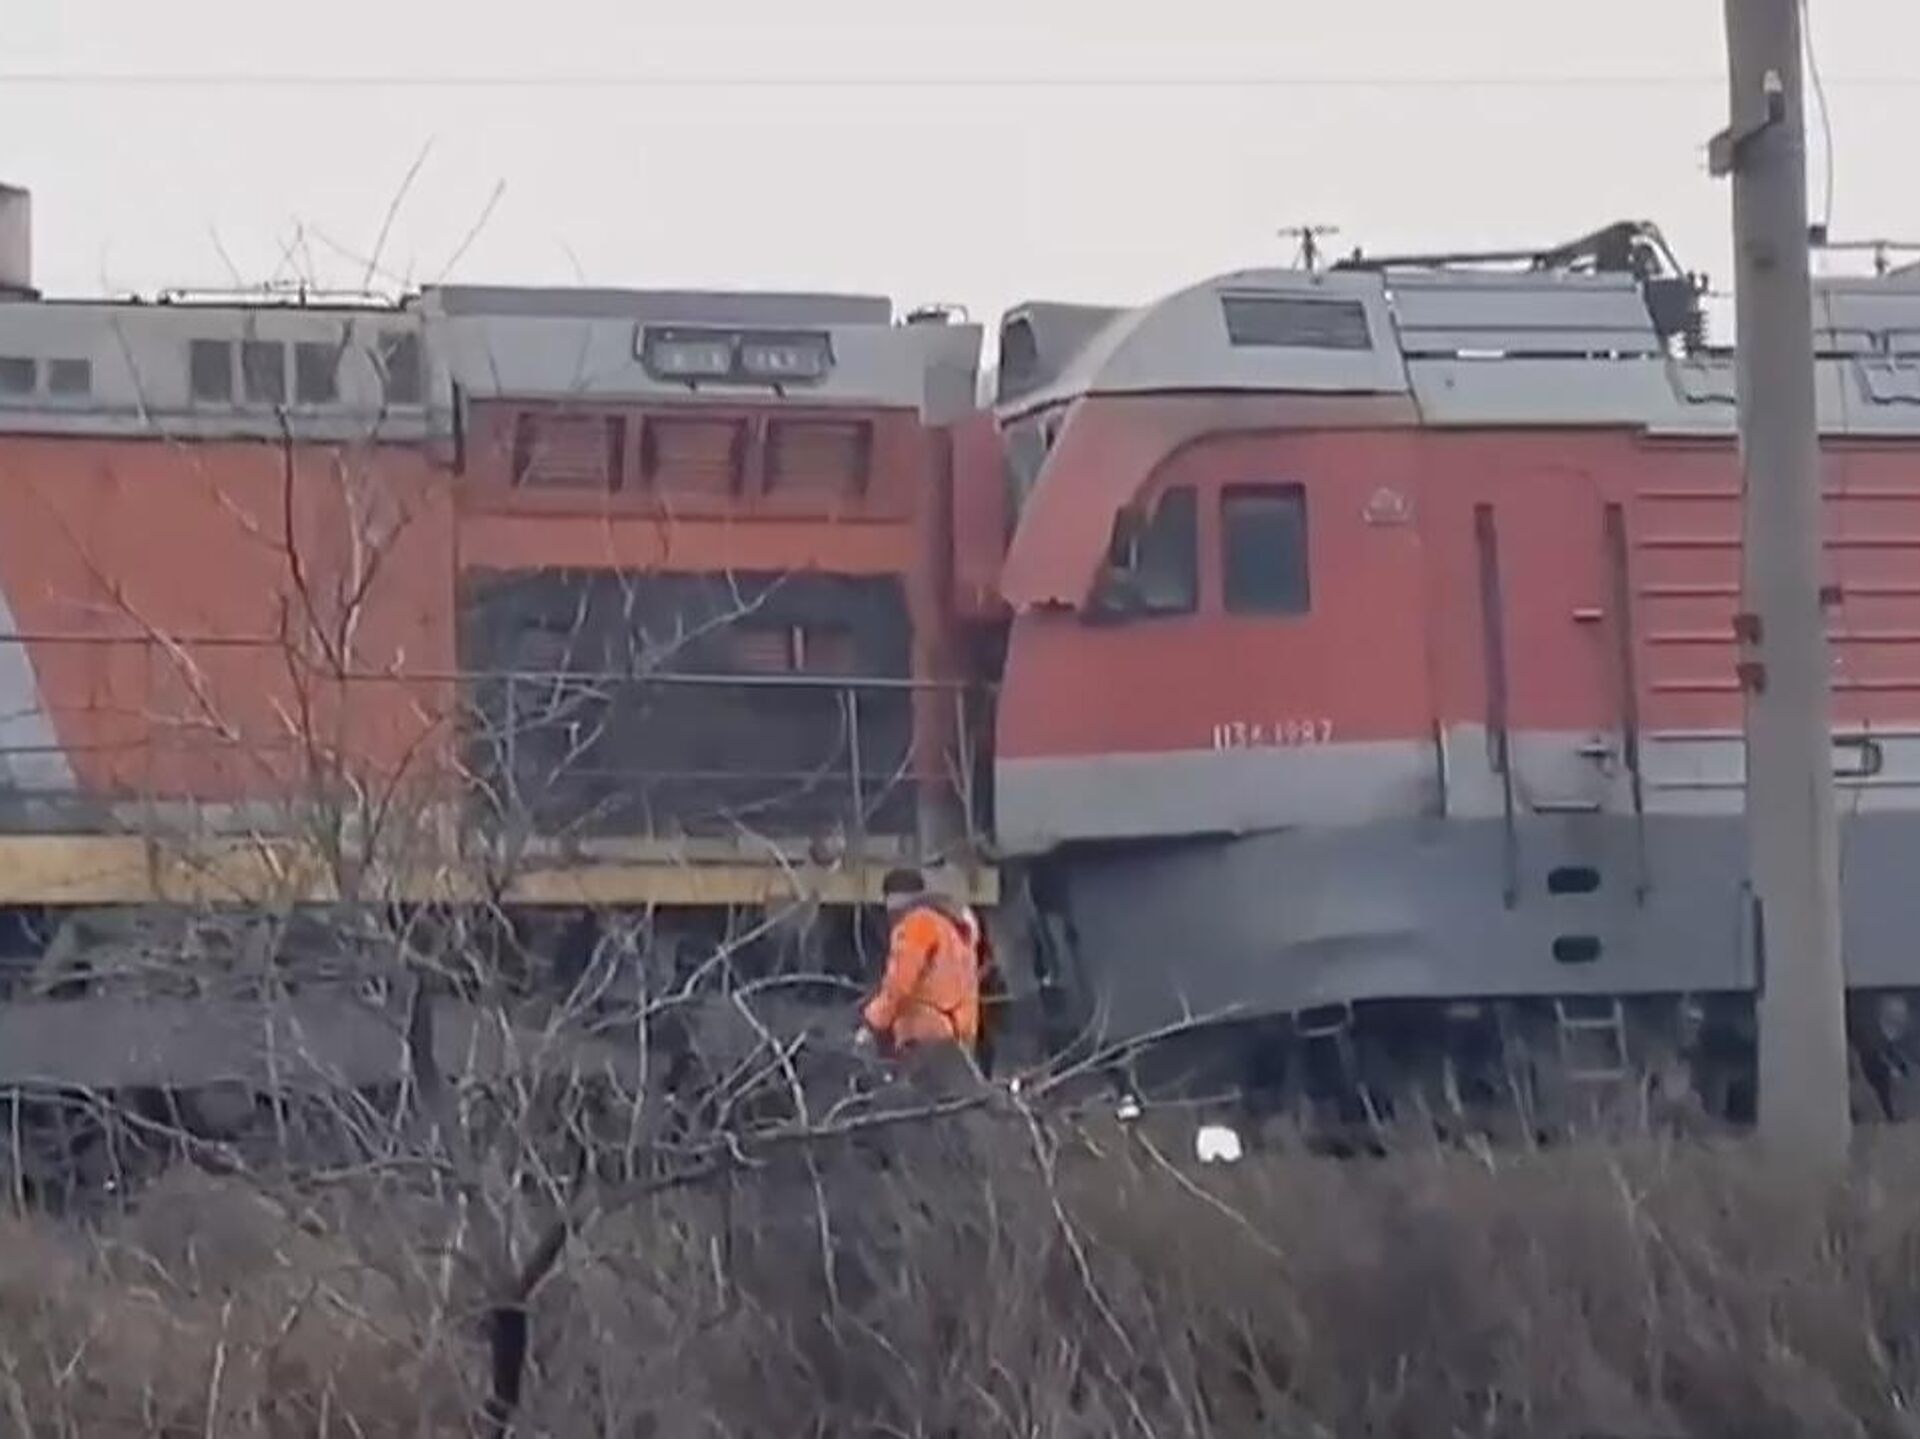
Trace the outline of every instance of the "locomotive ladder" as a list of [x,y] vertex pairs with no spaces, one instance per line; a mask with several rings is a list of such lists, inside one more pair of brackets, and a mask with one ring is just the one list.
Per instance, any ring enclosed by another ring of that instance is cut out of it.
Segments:
[[1628,1078],[1631,1072],[1624,1004],[1615,996],[1588,998],[1561,998],[1554,1002],[1559,1055],[1564,1079],[1574,1083],[1591,1084],[1615,1083]]

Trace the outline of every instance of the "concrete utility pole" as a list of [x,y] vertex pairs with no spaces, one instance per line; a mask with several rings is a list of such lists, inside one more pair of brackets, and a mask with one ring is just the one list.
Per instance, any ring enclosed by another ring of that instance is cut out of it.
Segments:
[[1736,621],[1746,712],[1746,811],[1760,963],[1758,1100],[1760,1137],[1779,1157],[1827,1174],[1843,1165],[1851,1136],[1830,713],[1831,691],[1822,587],[1822,517],[1813,342],[1799,0],[1724,0],[1730,59],[1731,126],[1710,148],[1713,171],[1732,176],[1736,268],[1737,390],[1744,501],[1743,611]]

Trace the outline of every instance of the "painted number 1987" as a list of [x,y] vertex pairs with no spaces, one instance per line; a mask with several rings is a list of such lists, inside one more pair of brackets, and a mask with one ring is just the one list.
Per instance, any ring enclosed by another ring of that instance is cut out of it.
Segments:
[[1296,717],[1271,723],[1232,721],[1216,724],[1212,731],[1213,749],[1223,750],[1265,747],[1290,747],[1328,744],[1333,738],[1333,722],[1328,718]]

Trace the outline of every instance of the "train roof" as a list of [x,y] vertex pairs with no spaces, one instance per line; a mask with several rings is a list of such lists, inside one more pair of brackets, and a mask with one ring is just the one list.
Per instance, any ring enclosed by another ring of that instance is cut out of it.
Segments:
[[[1001,325],[997,409],[1009,421],[1088,395],[1203,392],[1360,394],[1408,397],[1423,424],[1438,426],[1633,426],[1673,435],[1729,434],[1736,426],[1732,356],[1706,346],[1696,309],[1682,315],[1675,299],[1687,276],[1533,267],[1497,271],[1439,262],[1382,262],[1321,271],[1269,267],[1221,275],[1134,309],[1034,302],[1011,310]],[[1814,297],[1821,424],[1828,433],[1863,435],[1920,435],[1920,269],[1815,282]]]
[[938,423],[975,409],[981,328],[921,313],[898,319],[889,298],[863,295],[461,285],[431,287],[397,301],[309,292],[168,294],[150,299],[48,299],[26,290],[0,300],[0,432],[279,438],[285,424],[302,440],[361,439],[416,441],[450,432],[455,397],[543,402],[645,402],[694,397],[772,404],[911,409]]
[[420,304],[443,316],[535,317],[585,319],[623,319],[660,323],[811,327],[888,326],[894,321],[894,302],[884,296],[805,292],[767,292],[477,285],[435,285],[422,292]]
[[[643,403],[692,397],[913,410],[937,424],[979,407],[981,329],[924,312],[901,318],[887,296],[855,294],[436,284],[400,300],[298,291],[47,300],[27,285],[23,224],[16,220],[11,289],[0,285],[0,432],[278,438],[288,426],[301,438],[419,440],[451,432],[456,398]],[[992,404],[1008,420],[1087,396],[1159,393],[1323,393],[1402,397],[1428,426],[1635,426],[1666,435],[1725,435],[1735,428],[1732,357],[1705,344],[1691,278],[1679,273],[1653,226],[1627,221],[1559,247],[1491,256],[1355,257],[1328,270],[1257,268],[1217,276],[1140,306],[1025,303],[1003,318]],[[1876,276],[1815,282],[1820,420],[1828,434],[1920,436],[1920,266]],[[749,350],[773,367],[749,374]]]

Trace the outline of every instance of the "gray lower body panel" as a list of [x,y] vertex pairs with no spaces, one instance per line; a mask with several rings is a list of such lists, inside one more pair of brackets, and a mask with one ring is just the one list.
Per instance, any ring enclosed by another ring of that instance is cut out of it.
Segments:
[[[1116,1039],[1191,1017],[1249,1016],[1376,1000],[1700,993],[1751,990],[1754,973],[1744,825],[1737,816],[1631,818],[1582,815],[1519,819],[1511,846],[1501,821],[1415,820],[1069,853],[1051,860],[1058,893],[1073,927],[1074,987],[1093,1010],[1087,1020]],[[1842,818],[1847,964],[1852,985],[1865,988],[1920,986],[1920,815],[1891,813]]]

